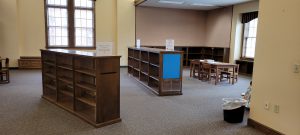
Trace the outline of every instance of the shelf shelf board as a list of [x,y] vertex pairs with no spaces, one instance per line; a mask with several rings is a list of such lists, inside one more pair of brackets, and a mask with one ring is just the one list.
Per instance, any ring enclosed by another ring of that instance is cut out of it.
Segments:
[[134,78],[133,79],[137,80],[137,81],[141,83],[139,84],[141,84],[149,89],[156,94],[159,95],[158,91],[158,87],[152,87],[148,85],[148,82],[142,81],[137,78],[132,77]]
[[145,84],[148,84],[148,81],[142,80],[138,80],[141,82]]
[[196,54],[201,55],[201,53],[189,53],[187,54],[195,55]]
[[71,110],[73,110],[73,101],[63,100],[58,100],[58,104],[59,104],[65,108]]
[[141,70],[137,68],[133,68],[134,70],[139,71]]
[[86,74],[84,75],[89,75],[95,77],[96,75],[95,70],[87,69],[76,69],[75,71],[79,73]]
[[140,61],[140,59],[133,57],[134,60]]
[[82,101],[81,102],[91,106],[96,107],[96,101],[95,100],[82,97],[78,97],[76,98],[78,101]]
[[45,86],[46,87],[52,90],[56,91],[56,87],[52,85],[48,84],[44,84]]
[[147,64],[150,62],[143,60],[140,61]]
[[65,77],[59,77],[58,80],[64,82],[68,84],[73,84],[73,80],[69,78]]
[[90,108],[86,109],[76,110],[76,114],[80,116],[80,117],[84,119],[90,123],[94,123],[95,119],[95,111],[96,113],[95,108]]
[[96,91],[96,86],[94,86],[94,85],[83,82],[79,82],[75,85],[78,87],[85,89],[85,90]]
[[160,80],[156,77],[149,75],[149,77],[157,81],[158,81]]
[[47,61],[42,62],[47,65],[54,66],[55,66],[55,63],[53,62]]
[[73,71],[73,69],[71,65],[58,65],[57,67],[67,70]]
[[134,59],[134,57],[132,56],[128,56],[129,58]]
[[139,76],[137,76],[133,75],[133,77],[139,80]]
[[59,90],[60,93],[65,95],[68,96],[73,97],[74,96],[72,92],[65,90]]
[[56,79],[56,76],[50,73],[44,73],[45,75],[46,76],[53,79]]
[[148,84],[148,88],[149,86],[152,90],[153,91],[157,93],[158,93],[159,89],[158,87],[150,86]]
[[159,65],[151,63],[149,63],[151,66],[160,67]]
[[56,95],[54,94],[49,95],[51,94],[49,94],[45,95],[45,93],[42,97],[50,101],[55,103],[56,101]]
[[141,73],[148,76],[148,73],[143,71],[140,71]]

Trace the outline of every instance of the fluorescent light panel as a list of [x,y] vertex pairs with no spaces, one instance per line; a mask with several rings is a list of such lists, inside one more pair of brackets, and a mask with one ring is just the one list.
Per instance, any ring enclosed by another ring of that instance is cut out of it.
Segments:
[[175,4],[180,5],[184,3],[184,1],[174,1],[162,0],[157,1],[160,3],[169,4]]
[[198,3],[194,3],[190,5],[195,6],[209,7],[213,7],[217,5],[208,4]]

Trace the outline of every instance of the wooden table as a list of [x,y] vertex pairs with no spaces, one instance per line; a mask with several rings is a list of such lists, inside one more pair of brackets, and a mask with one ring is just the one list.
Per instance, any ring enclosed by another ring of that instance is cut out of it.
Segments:
[[[235,73],[235,67],[238,65],[234,64],[221,62],[210,62],[203,60],[199,60],[199,64],[205,63],[210,64],[212,68],[214,68],[216,72],[216,76],[215,85],[218,83],[220,78],[219,77],[220,71],[222,71],[218,69],[232,69],[234,75]],[[232,81],[232,84],[234,84],[234,81]]]

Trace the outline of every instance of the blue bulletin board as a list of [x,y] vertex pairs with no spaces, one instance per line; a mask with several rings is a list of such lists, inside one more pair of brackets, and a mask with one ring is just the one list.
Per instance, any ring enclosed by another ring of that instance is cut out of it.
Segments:
[[163,79],[178,79],[180,78],[181,70],[180,71],[181,65],[181,54],[163,54]]

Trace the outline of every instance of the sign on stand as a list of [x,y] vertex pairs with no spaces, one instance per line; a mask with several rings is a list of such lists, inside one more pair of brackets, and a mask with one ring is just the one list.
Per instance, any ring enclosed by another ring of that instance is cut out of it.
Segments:
[[169,51],[174,51],[174,40],[172,39],[167,39],[166,42],[166,50]]

